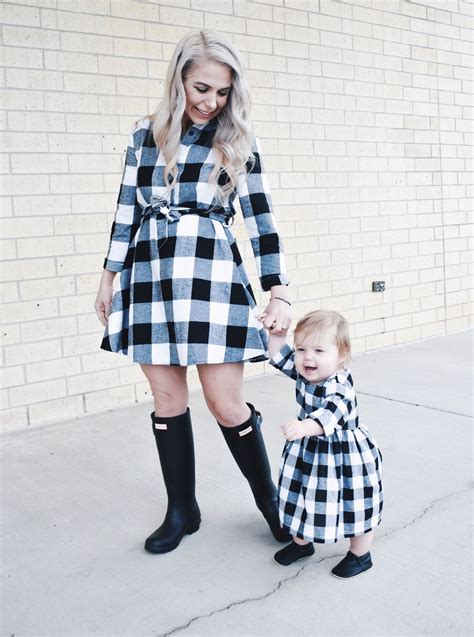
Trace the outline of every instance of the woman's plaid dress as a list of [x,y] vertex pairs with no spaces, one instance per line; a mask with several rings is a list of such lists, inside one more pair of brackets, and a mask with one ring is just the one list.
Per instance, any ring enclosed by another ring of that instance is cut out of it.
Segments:
[[238,196],[253,250],[263,290],[269,290],[273,285],[287,284],[280,240],[275,228],[269,193],[256,140],[252,149],[255,162],[240,179],[237,188],[221,206],[216,199],[216,189],[207,182],[216,160],[212,145],[217,125],[216,119],[202,126],[192,125],[181,140],[177,165],[178,181],[166,202],[165,161],[152,136],[152,122],[146,118],[137,123],[130,136],[124,170],[105,268],[120,273],[120,282],[114,298],[101,348],[127,355],[140,364],[182,365],[265,360],[266,334],[256,317],[256,302],[229,223],[234,215],[233,200]]
[[279,483],[280,518],[282,525],[293,535],[311,542],[335,542],[341,537],[351,537],[361,535],[372,530],[380,523],[383,503],[382,476],[382,458],[376,442],[365,427],[358,422],[357,403],[350,370],[339,372],[319,384],[311,384],[297,372],[294,362],[294,350],[287,345],[271,359],[270,363],[296,382],[296,399],[300,409],[298,420],[312,418],[324,428],[324,435],[307,437],[286,443],[281,459]]

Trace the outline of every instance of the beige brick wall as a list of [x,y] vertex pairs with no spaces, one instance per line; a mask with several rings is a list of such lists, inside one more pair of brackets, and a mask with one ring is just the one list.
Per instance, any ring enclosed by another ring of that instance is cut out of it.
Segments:
[[[312,308],[329,307],[342,311],[351,322],[355,351],[362,352],[468,328],[470,317],[470,184],[472,3],[459,0],[248,0],[15,0],[1,4],[4,101],[2,148],[2,288],[4,304],[3,399],[4,428],[9,429],[77,416],[83,413],[151,398],[140,371],[125,358],[98,350],[102,332],[92,308],[115,206],[127,136],[135,119],[154,110],[161,94],[166,67],[177,39],[191,27],[218,28],[235,41],[246,57],[253,91],[255,129],[261,138],[277,216],[285,244],[296,318]],[[382,278],[386,283],[386,293],[372,293],[371,282]],[[264,365],[247,366],[247,374],[263,373]],[[250,245],[242,246],[253,274]],[[243,225],[237,224],[237,235],[245,240]]]

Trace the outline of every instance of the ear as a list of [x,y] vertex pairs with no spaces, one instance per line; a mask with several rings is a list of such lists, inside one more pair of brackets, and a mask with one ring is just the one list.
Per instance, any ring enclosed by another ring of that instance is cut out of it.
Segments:
[[348,353],[348,352],[347,348],[343,348],[345,349],[339,351],[339,364],[344,365],[345,365]]

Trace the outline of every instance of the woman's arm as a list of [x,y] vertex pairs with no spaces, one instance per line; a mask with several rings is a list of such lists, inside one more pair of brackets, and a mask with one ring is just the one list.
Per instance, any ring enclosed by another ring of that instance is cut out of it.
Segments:
[[282,249],[281,241],[276,229],[267,179],[262,164],[259,142],[255,139],[252,148],[252,152],[255,162],[246,175],[242,175],[239,179],[237,191],[245,223],[250,239],[262,288],[265,292],[275,288],[285,288],[288,282]]
[[104,262],[104,268],[112,272],[120,272],[123,268],[124,261],[131,241],[138,228],[140,222],[141,210],[138,204],[136,195],[137,183],[137,155],[136,151],[142,141],[146,129],[141,121],[133,129],[129,137],[122,180],[118,197],[116,210],[111,230],[108,252]]

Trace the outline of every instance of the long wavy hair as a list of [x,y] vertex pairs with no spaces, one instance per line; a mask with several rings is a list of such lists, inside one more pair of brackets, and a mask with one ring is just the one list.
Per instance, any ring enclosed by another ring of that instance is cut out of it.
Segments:
[[226,105],[217,118],[218,123],[212,146],[216,156],[215,165],[209,177],[209,184],[216,187],[216,198],[222,203],[235,188],[239,178],[253,163],[254,159],[251,151],[253,136],[249,122],[250,106],[250,94],[242,58],[234,45],[226,40],[218,33],[207,30],[201,30],[187,33],[177,45],[168,68],[163,99],[153,119],[153,136],[157,146],[163,154],[166,164],[164,175],[170,192],[177,180],[178,173],[177,164],[180,142],[182,136],[186,102],[184,81],[194,66],[209,62],[217,63],[227,66],[231,73],[232,81]]

